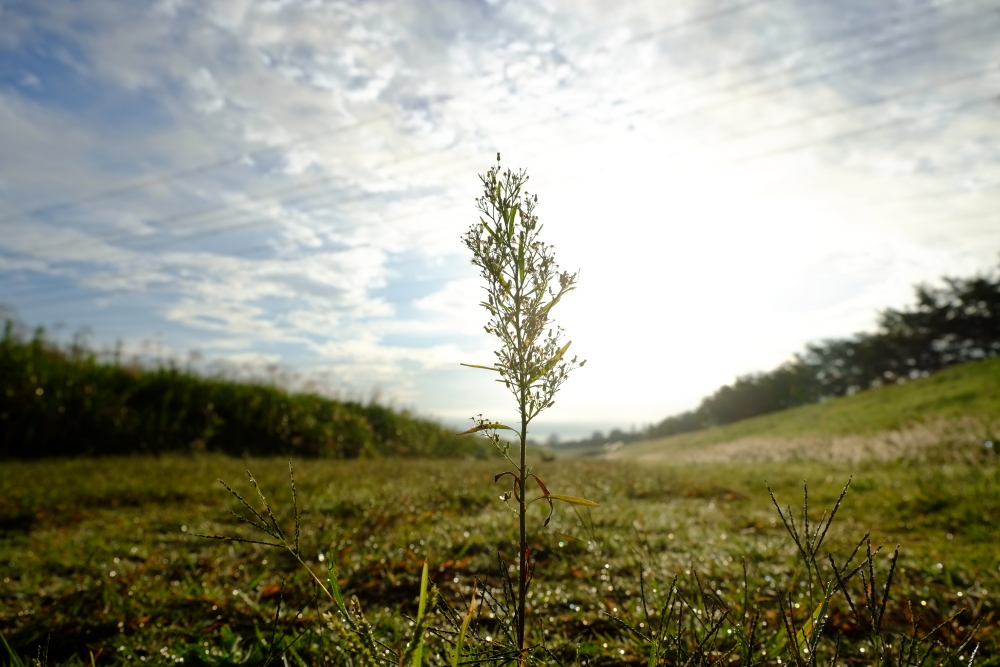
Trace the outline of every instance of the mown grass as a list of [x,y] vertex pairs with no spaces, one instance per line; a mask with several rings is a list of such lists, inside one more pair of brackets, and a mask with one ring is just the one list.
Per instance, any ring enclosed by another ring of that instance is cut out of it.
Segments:
[[617,455],[623,458],[667,457],[677,453],[741,441],[752,441],[810,439],[813,446],[820,447],[819,441],[845,436],[865,436],[876,439],[888,433],[913,430],[927,427],[934,431],[927,438],[915,437],[933,443],[958,431],[970,439],[984,440],[1000,434],[994,432],[1000,425],[1000,357],[955,366],[918,380],[867,390],[854,395],[765,415],[714,428],[636,443],[625,447]]
[[[532,642],[544,642],[564,664],[646,664],[649,646],[606,614],[616,615],[637,628],[647,623],[641,602],[639,572],[653,615],[673,576],[693,607],[710,616],[715,595],[734,603],[742,598],[742,559],[748,564],[751,594],[774,635],[779,637],[776,601],[783,590],[805,603],[795,548],[782,527],[764,485],[765,478],[782,504],[801,505],[802,481],[808,479],[810,507],[832,506],[849,474],[855,477],[825,546],[841,562],[867,530],[889,550],[903,545],[891,592],[889,621],[908,629],[911,603],[922,633],[947,620],[931,640],[958,647],[978,621],[973,640],[949,659],[967,661],[978,642],[977,665],[1000,665],[1000,576],[995,527],[1000,524],[1000,470],[995,457],[983,451],[976,462],[823,464],[805,461],[771,465],[646,465],[601,461],[537,461],[536,470],[563,491],[596,499],[603,507],[578,513],[564,509],[530,539],[537,565],[530,601]],[[206,540],[193,533],[251,535],[225,513],[240,506],[215,480],[218,476],[246,491],[245,470],[251,468],[285,526],[291,525],[291,501],[285,460],[205,457],[117,458],[4,463],[0,487],[0,631],[24,660],[46,650],[50,664],[135,664],[262,664],[271,644],[294,643],[285,655],[290,664],[350,664],[351,639],[331,611],[290,555],[264,547]],[[477,577],[496,591],[498,550],[510,561],[517,543],[513,524],[492,483],[495,463],[468,461],[310,461],[296,461],[297,494],[301,513],[303,554],[320,570],[319,554],[335,562],[345,596],[356,596],[382,638],[393,647],[409,638],[409,620],[400,613],[415,614],[419,571],[425,558],[443,598],[460,608]],[[842,632],[841,663],[869,664],[860,627],[839,597],[826,630],[829,642]],[[479,631],[499,630],[485,612]],[[884,578],[888,560],[878,556],[876,575]],[[429,651],[444,652],[444,641],[431,638]],[[949,664],[942,648],[931,663]]]

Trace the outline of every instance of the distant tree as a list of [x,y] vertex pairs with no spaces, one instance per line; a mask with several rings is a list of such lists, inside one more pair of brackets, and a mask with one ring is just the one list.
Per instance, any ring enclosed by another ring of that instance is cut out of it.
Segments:
[[789,362],[771,372],[748,375],[738,378],[734,384],[722,387],[711,396],[703,400],[700,411],[710,423],[722,424],[818,400],[815,378],[808,368],[800,362]]
[[952,364],[995,356],[1000,352],[1000,271],[996,276],[982,275],[967,279],[944,278],[945,287],[921,285],[916,288],[916,307],[902,310],[886,309],[879,314],[879,326],[884,335],[906,342],[908,348],[915,353],[915,365],[923,365],[925,370],[932,370]]
[[697,410],[687,411],[674,416],[668,417],[650,428],[648,432],[650,437],[666,437],[678,434],[702,429],[710,425],[707,414],[702,407]]
[[807,345],[806,350],[775,370],[742,376],[705,398],[697,409],[669,417],[646,431],[648,437],[662,437],[718,425],[891,383],[904,382],[958,363],[1000,355],[1000,273],[998,273],[964,278],[944,277],[940,287],[919,285],[915,288],[916,304],[902,309],[887,308],[878,314],[876,331],[857,334],[847,339],[830,339]]
[[996,356],[1000,351],[1000,273],[994,276],[982,275],[967,279],[943,278],[944,287],[920,285],[915,288],[916,306],[900,309],[887,308],[879,313],[877,332],[858,334],[849,339],[829,340],[808,346],[805,354],[798,357],[798,362],[812,369],[822,396],[842,395],[870,387],[913,379],[958,363]]

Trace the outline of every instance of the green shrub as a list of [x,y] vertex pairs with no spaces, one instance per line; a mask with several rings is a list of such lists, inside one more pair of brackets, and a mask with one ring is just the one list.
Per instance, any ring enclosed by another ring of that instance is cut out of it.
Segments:
[[238,455],[288,455],[339,458],[386,456],[485,456],[491,452],[481,444],[456,440],[452,431],[435,422],[377,405],[334,400],[314,394],[292,393],[263,384],[204,377],[170,366],[143,368],[101,361],[91,352],[77,345],[63,350],[47,341],[40,330],[31,340],[20,340],[9,321],[0,340],[0,459],[60,456],[209,451]]

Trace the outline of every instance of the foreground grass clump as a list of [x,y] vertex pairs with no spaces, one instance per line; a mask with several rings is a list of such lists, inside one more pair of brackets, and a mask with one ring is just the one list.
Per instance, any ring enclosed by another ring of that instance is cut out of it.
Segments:
[[334,400],[313,394],[290,393],[274,386],[201,377],[174,367],[145,368],[104,361],[82,347],[58,348],[37,334],[30,341],[18,337],[8,322],[0,341],[0,459],[209,450],[238,455],[287,455],[343,458],[389,455],[412,456],[455,456],[492,454],[480,442],[456,440],[441,424],[378,405]]
[[[827,550],[841,567],[866,532],[871,532],[872,565],[879,604],[896,543],[900,548],[882,624],[894,648],[875,648],[866,633],[867,609],[860,572],[846,584],[862,623],[836,591],[814,656],[829,665],[840,636],[838,664],[872,665],[872,650],[896,651],[916,623],[920,651],[932,649],[925,664],[966,665],[977,643],[976,665],[1000,665],[1000,577],[995,528],[1000,522],[1000,471],[994,458],[971,465],[960,460],[933,466],[903,463],[639,466],[605,461],[533,462],[547,482],[575,495],[601,498],[602,509],[556,514],[531,547],[540,575],[530,588],[529,612],[534,619],[527,642],[550,649],[538,657],[550,665],[647,665],[665,603],[673,610],[668,634],[681,639],[659,644],[663,664],[745,664],[736,639],[748,628],[745,606],[757,624],[755,659],[773,665],[796,662],[780,610],[794,609],[795,635],[815,612],[801,555],[779,518],[762,480],[767,479],[782,508],[791,503],[801,527],[802,479],[808,479],[812,534],[822,507],[833,507],[849,474],[855,477],[816,559],[823,575]],[[293,535],[295,522],[285,460],[168,457],[5,462],[0,491],[0,632],[25,662],[43,648],[54,665],[115,664],[260,664],[282,647],[289,664],[358,665],[359,639],[292,556],[268,547],[203,540],[192,533],[256,536],[224,513],[243,509],[215,480],[237,480],[251,467],[286,535]],[[425,633],[424,665],[451,664],[452,644],[475,587],[476,611],[466,650],[503,649],[505,616],[496,552],[512,561],[517,528],[491,486],[495,463],[412,461],[303,461],[294,461],[302,559],[319,574],[332,563],[347,606],[355,597],[376,637],[396,652],[405,650],[417,612],[421,570],[426,559],[440,603],[430,608],[427,628],[441,628],[441,636]],[[698,643],[719,622],[722,606],[730,612],[701,648]],[[233,486],[249,500],[254,489],[248,483]],[[862,563],[868,547],[863,543],[853,563]]]

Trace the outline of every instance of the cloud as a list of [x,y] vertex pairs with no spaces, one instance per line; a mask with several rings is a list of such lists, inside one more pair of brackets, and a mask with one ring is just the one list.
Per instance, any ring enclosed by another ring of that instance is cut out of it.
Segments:
[[[559,401],[565,415],[641,422],[688,405],[733,375],[778,363],[811,338],[849,333],[870,324],[874,309],[906,300],[911,283],[943,273],[974,270],[993,262],[1000,239],[990,213],[1000,201],[1000,144],[988,96],[1000,75],[986,71],[1000,53],[996,16],[979,4],[909,1],[879,3],[610,4],[605,2],[433,3],[164,0],[150,5],[90,0],[78,3],[6,3],[0,35],[0,282],[0,297],[37,320],[89,312],[98,331],[129,338],[165,330],[169,349],[197,348],[329,372],[364,389],[377,384],[428,411],[447,411],[479,396],[492,406],[503,397],[474,391],[453,364],[489,355],[478,281],[458,238],[474,222],[478,180],[499,149],[508,165],[529,167],[542,221],[565,267],[582,269],[581,285],[557,314],[590,364]],[[87,309],[100,296],[104,310]]]

